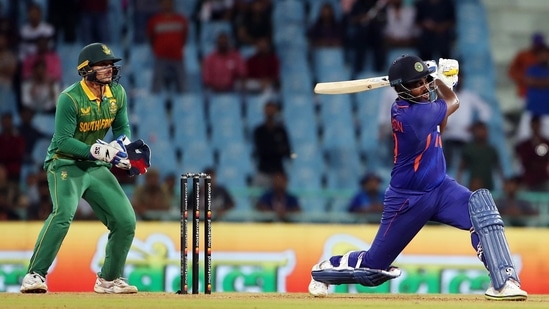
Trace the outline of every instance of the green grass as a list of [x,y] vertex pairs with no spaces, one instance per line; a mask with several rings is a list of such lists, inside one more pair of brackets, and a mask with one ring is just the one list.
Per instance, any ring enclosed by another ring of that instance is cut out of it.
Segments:
[[446,309],[465,308],[483,309],[488,308],[549,308],[549,295],[531,295],[527,301],[517,302],[487,301],[482,295],[419,294],[333,294],[325,298],[315,298],[303,293],[214,293],[210,295],[181,295],[165,293],[139,293],[135,295],[102,295],[91,293],[62,293],[32,294],[0,293],[0,307],[5,308],[112,308],[175,308],[196,309],[207,308],[248,309],[277,308],[322,309],[349,308],[416,308],[427,309],[442,308]]

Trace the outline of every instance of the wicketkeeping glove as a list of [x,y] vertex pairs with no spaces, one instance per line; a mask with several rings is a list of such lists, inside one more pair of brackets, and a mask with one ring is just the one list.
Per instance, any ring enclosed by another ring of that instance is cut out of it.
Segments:
[[151,152],[150,147],[140,139],[126,145],[127,154],[130,162],[130,167],[128,173],[131,177],[132,176],[143,174],[147,172],[147,170],[150,166],[151,156]]
[[459,64],[457,60],[453,59],[448,59],[440,58],[439,60],[438,67],[437,78],[443,81],[448,87],[452,89],[458,82]]
[[[112,156],[113,152],[115,154],[111,161],[108,161],[99,157],[92,155],[95,159],[100,160],[111,163],[118,168],[122,169],[129,170],[131,166],[127,154],[126,145],[129,144],[129,139],[124,135],[122,135],[110,143],[107,143],[101,139],[97,139],[95,144],[91,146],[93,150],[95,145],[105,146],[109,147],[109,148],[104,147],[106,150],[105,154]],[[101,153],[101,151],[98,152]]]

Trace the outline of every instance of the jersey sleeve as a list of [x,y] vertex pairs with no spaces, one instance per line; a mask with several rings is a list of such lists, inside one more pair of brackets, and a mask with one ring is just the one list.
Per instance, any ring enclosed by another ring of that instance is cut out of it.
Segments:
[[55,128],[53,140],[57,146],[57,152],[72,156],[72,157],[85,158],[89,157],[90,146],[74,138],[77,125],[77,107],[76,103],[72,97],[66,93],[61,93],[58,100],[55,117]]
[[127,101],[127,95],[125,89],[121,85],[117,85],[117,90],[118,94],[117,99],[120,105],[114,120],[112,124],[112,132],[115,139],[121,135],[126,135],[131,141],[131,133],[127,109],[128,102]]

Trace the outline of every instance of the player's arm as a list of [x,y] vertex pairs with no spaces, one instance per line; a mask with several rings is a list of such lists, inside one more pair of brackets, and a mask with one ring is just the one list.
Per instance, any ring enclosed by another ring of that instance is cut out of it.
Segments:
[[447,86],[444,82],[437,78],[434,83],[438,86],[437,89],[438,96],[446,102],[447,109],[445,117],[439,125],[440,133],[444,132],[447,122],[449,116],[456,111],[459,107],[459,100],[453,90]]
[[459,100],[456,94],[454,93],[453,88],[458,83],[459,64],[457,60],[440,58],[436,72],[436,76],[435,83],[437,90],[438,97],[444,100],[447,107],[445,116],[443,120],[440,124],[440,132],[442,133],[446,126],[448,117],[456,111],[459,107]]
[[53,139],[58,147],[57,152],[77,158],[89,158],[90,150],[90,146],[85,143],[74,138],[74,134],[77,128],[77,121],[76,116],[78,112],[75,99],[65,93],[61,93],[58,99],[55,117],[55,129]]

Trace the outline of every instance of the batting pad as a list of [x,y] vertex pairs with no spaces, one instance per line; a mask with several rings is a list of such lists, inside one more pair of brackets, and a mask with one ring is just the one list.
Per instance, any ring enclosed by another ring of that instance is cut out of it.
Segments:
[[354,269],[344,269],[340,270],[334,269],[325,269],[312,271],[312,276],[314,280],[332,285],[347,284],[359,284],[370,287],[377,286],[391,279],[398,277],[401,273],[399,269],[395,268],[389,271],[365,268],[358,268]]
[[469,202],[469,211],[472,223],[475,230],[479,237],[482,248],[482,253],[486,262],[494,288],[499,290],[504,286],[506,281],[511,278],[519,282],[512,260],[508,244],[504,232],[504,224],[490,192],[486,189],[480,189],[472,193]]

